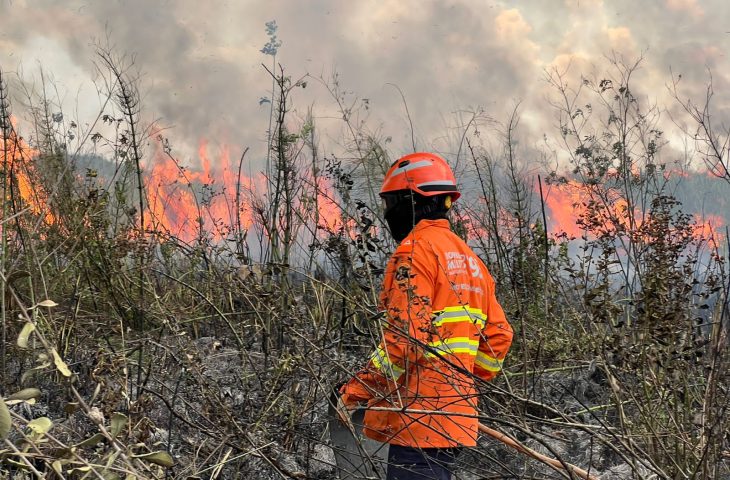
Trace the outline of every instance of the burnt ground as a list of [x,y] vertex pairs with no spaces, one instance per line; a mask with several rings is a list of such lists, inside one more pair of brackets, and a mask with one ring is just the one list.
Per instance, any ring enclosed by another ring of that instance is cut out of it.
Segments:
[[[312,355],[282,370],[281,362],[252,351],[245,354],[210,336],[193,340],[184,335],[160,340],[160,348],[147,350],[152,370],[134,410],[125,413],[137,421],[124,440],[129,444],[146,445],[148,449],[170,451],[176,464],[165,472],[167,478],[218,478],[223,479],[248,478],[265,480],[282,478],[337,479],[334,456],[329,442],[327,388],[340,380],[343,367],[360,365],[362,355],[349,352]],[[485,424],[506,432],[534,450],[579,466],[602,480],[661,478],[639,463],[631,464],[606,432],[618,424],[612,409],[606,407],[611,401],[606,378],[595,365],[587,364],[531,376],[528,382],[529,399],[506,394],[523,379],[519,376],[503,376],[494,381],[494,389],[484,393]],[[464,451],[458,459],[457,480],[566,478],[559,473],[489,437],[481,436],[478,447]],[[46,415],[55,421],[54,434],[72,444],[93,435],[97,426],[82,412],[67,413],[66,391],[48,377],[37,377],[45,394],[37,404],[12,407],[28,419]],[[91,368],[85,381],[77,380],[78,388],[106,418],[123,408],[120,396],[126,395],[114,381],[119,368],[105,356],[86,360]],[[91,459],[103,453],[103,447],[84,452]],[[8,471],[3,478],[25,478],[22,473]],[[82,361],[72,365],[75,371],[82,371]],[[567,417],[557,418],[554,412],[562,412]]]

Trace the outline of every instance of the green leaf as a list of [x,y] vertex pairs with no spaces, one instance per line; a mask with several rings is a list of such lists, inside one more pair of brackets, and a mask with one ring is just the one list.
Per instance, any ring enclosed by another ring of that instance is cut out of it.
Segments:
[[95,446],[104,439],[104,435],[100,433],[96,433],[96,434],[89,438],[73,446],[76,448],[90,448]]
[[24,403],[29,405],[33,405],[36,403],[36,399],[32,398],[31,398],[27,400],[11,400],[9,399],[4,402],[9,406],[9,407],[15,405]]
[[111,422],[111,431],[110,431],[112,438],[115,438],[122,430],[126,426],[128,418],[123,414],[118,412],[112,413]]
[[158,451],[145,454],[136,455],[135,458],[142,460],[165,467],[171,467],[174,465],[174,461],[170,454],[166,452],[162,451]]
[[0,399],[0,440],[4,440],[8,437],[11,427],[11,419],[10,415],[9,410],[1,396]]
[[54,363],[56,367],[63,375],[67,377],[71,377],[72,373],[67,364],[63,360],[55,349],[53,349],[52,354],[54,359]]
[[41,391],[37,388],[25,388],[9,396],[7,400],[25,400],[38,399],[41,395]]
[[20,348],[24,348],[24,349],[28,347],[28,342],[30,335],[36,328],[34,324],[30,322],[25,324],[20,333],[17,340],[17,344]]
[[28,423],[28,427],[35,433],[39,435],[42,435],[48,432],[53,426],[53,422],[47,417],[40,417],[33,420]]
[[69,475],[72,475],[76,473],[86,473],[92,470],[92,466],[84,466],[80,467],[76,467],[68,471]]

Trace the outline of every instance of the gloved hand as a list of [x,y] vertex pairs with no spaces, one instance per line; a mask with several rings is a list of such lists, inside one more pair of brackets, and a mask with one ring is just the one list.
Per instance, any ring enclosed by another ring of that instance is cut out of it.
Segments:
[[365,401],[347,392],[342,393],[341,391],[340,399],[344,407],[351,411],[356,409],[365,402]]
[[338,402],[336,407],[336,411],[340,422],[350,429],[352,431],[354,431],[354,426],[351,418],[352,412],[357,405],[352,406],[345,403],[344,399],[346,398],[346,395],[342,395],[338,397]]
[[359,405],[366,402],[372,398],[372,394],[362,381],[356,376],[349,381],[345,383],[338,389],[343,402],[351,411]]
[[368,401],[371,397],[359,380],[355,377],[340,387],[339,390],[340,395],[338,399],[337,409],[340,420],[347,426],[352,429],[351,416],[353,411]]

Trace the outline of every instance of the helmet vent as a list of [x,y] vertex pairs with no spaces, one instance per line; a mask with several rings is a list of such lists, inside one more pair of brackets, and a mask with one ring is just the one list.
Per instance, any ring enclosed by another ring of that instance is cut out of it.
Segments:
[[410,160],[404,160],[398,164],[398,168],[401,168],[410,164]]

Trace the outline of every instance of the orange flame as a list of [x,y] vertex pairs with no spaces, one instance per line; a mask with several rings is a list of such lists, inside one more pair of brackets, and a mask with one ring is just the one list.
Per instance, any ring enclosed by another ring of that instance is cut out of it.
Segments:
[[706,239],[715,245],[718,245],[724,238],[726,234],[722,233],[722,229],[725,225],[724,219],[718,215],[706,215],[694,214],[693,216],[695,224],[693,233],[696,238]]
[[550,213],[549,219],[552,224],[551,230],[553,234],[559,234],[564,233],[570,238],[578,238],[585,232],[578,224],[579,212],[583,207],[587,194],[577,182],[570,181],[566,184],[557,184],[552,186],[548,191],[545,201]]
[[352,219],[347,220],[343,223],[342,209],[335,199],[336,199],[335,189],[327,179],[319,177],[316,182],[316,199],[318,211],[317,212],[318,227],[326,231],[333,232],[344,226],[351,232],[355,230],[355,221]]
[[[249,199],[251,193],[264,187],[265,179],[262,174],[254,178],[243,176],[237,181],[237,166],[232,165],[228,148],[223,146],[214,160],[208,155],[208,142],[204,140],[199,143],[198,155],[202,170],[190,170],[180,166],[175,160],[164,152],[162,146],[158,144],[150,170],[145,183],[148,198],[146,230],[167,232],[181,240],[189,242],[204,234],[211,234],[214,240],[224,240],[231,234],[233,229],[239,226],[244,230],[251,227],[254,218]],[[237,213],[236,194],[241,211]]]
[[33,180],[37,175],[32,159],[38,156],[38,151],[27,144],[24,139],[17,134],[17,123],[14,117],[10,117],[11,127],[6,138],[0,137],[0,167],[6,172],[5,179],[11,182],[3,189],[9,197],[4,200],[11,201],[11,188],[15,188],[21,202],[21,209],[27,207],[33,215],[42,216],[47,224],[51,224],[55,221],[47,203],[47,196],[43,188]]
[[[207,234],[215,241],[228,240],[236,227],[244,231],[264,221],[261,202],[265,202],[267,180],[263,172],[251,177],[244,175],[238,176],[238,165],[232,164],[229,146],[221,146],[216,155],[211,155],[208,142],[203,139],[199,144],[197,155],[201,170],[184,169],[158,144],[145,185],[148,198],[146,230],[167,233],[188,243]],[[317,220],[317,226],[322,230],[330,232],[335,231],[343,225],[341,206],[337,205],[335,190],[329,181],[322,177],[313,179],[305,173],[305,178],[301,179],[309,193],[303,192],[294,204],[302,221]],[[349,221],[346,226],[349,231],[354,228],[354,222]]]
[[[599,232],[634,231],[642,226],[646,214],[636,207],[632,213],[627,202],[617,191],[608,190],[608,200],[603,204],[594,202],[591,187],[569,179],[568,183],[552,185],[545,199],[549,212],[550,231],[555,235],[564,234],[569,238],[580,238],[588,233],[581,224],[582,220],[589,219],[598,226]],[[698,214],[694,214],[693,236],[698,240],[712,240],[716,242],[724,237],[719,230],[724,224],[724,220],[719,215],[710,215],[703,218]]]

